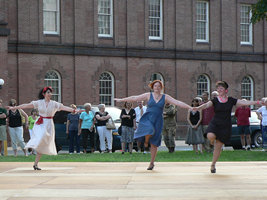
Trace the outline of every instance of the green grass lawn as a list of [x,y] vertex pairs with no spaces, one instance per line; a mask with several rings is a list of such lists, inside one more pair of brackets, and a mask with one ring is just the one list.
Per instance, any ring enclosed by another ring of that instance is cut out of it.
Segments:
[[[41,159],[42,162],[148,162],[150,159],[150,154],[133,153],[133,154],[126,153],[123,155],[119,152],[114,153],[107,154],[109,153],[101,154],[97,153],[91,154],[74,154],[70,155],[68,154],[60,154],[56,156],[52,156],[44,155]],[[206,161],[210,162],[212,159],[212,154],[208,153],[200,154],[196,154],[191,151],[178,151],[174,153],[170,154],[171,153],[161,151],[157,153],[156,162],[206,162]],[[237,150],[233,151],[223,151],[218,161],[267,161],[267,152],[261,151],[248,151]],[[22,156],[15,157],[11,155],[4,157],[5,156],[0,157],[0,162],[33,162],[36,156],[31,155],[27,157]]]

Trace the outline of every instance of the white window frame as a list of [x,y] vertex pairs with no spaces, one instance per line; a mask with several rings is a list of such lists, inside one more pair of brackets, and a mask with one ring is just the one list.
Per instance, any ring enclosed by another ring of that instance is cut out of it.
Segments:
[[200,20],[197,19],[197,5],[196,8],[196,24],[199,22],[205,22],[206,24],[206,38],[205,40],[201,39],[198,39],[197,37],[197,24],[196,26],[196,42],[205,42],[205,43],[209,42],[209,2],[207,1],[197,1],[196,4],[199,3],[205,3],[206,5],[206,21]]
[[[210,95],[210,81],[209,77],[205,74],[200,74],[202,75],[199,75],[197,79],[197,96],[201,97],[203,92],[207,91],[207,93],[208,91]],[[207,88],[202,91],[202,88],[199,89],[199,84],[207,84]],[[204,78],[208,81],[204,83],[205,82],[199,82],[199,80],[201,76],[206,77]],[[200,90],[201,92],[201,94],[198,93]]]
[[[160,28],[159,32],[160,36],[158,37],[154,36],[150,36],[149,34],[149,40],[162,40],[163,38],[163,4],[162,0],[158,0],[160,1]],[[149,15],[149,19],[152,18],[156,18],[154,17],[150,17]],[[149,0],[149,4],[150,4],[150,0]],[[150,26],[149,24],[148,29]],[[148,14],[150,12],[149,10]],[[149,31],[150,33],[150,30]]]
[[[113,0],[109,0],[110,2],[110,14],[107,14],[103,13],[99,14],[99,12],[98,13],[98,24],[99,22],[99,15],[104,15],[109,16],[110,18],[110,34],[99,34],[99,26],[98,29],[98,37],[105,37],[112,38],[113,36]],[[99,5],[99,0],[98,2],[98,7]],[[99,11],[99,7],[98,10]]]
[[[249,76],[245,76],[245,77],[244,76],[241,82],[241,98],[244,99],[250,100],[253,101],[254,99],[254,83],[253,79]],[[243,88],[242,86],[243,84],[248,85],[250,85],[250,92],[251,90],[250,96],[243,96],[242,93],[243,92],[242,88]],[[247,83],[243,82],[245,78],[247,78],[250,80],[250,83]]]
[[[44,7],[43,5],[43,33],[45,34],[49,34],[58,35],[60,34],[60,0],[56,0],[57,2],[57,9],[55,10],[45,10]],[[44,25],[45,21],[44,23],[45,18],[44,16],[44,12],[47,12],[45,11],[56,12],[56,19],[57,25],[56,27],[57,31],[45,31],[44,28],[45,28]],[[44,0],[43,0],[43,4],[44,6]]]
[[58,75],[58,79],[46,79],[46,78],[44,79],[46,87],[47,86],[52,86],[52,90],[53,89],[53,85],[48,84],[49,81],[57,81],[58,83],[58,94],[55,94],[53,90],[53,94],[52,97],[55,96],[57,96],[58,97],[56,101],[61,102],[61,77],[59,73],[55,70],[50,70],[46,72],[46,76],[49,72],[53,72],[56,73],[57,77]]
[[252,14],[250,7],[251,9],[251,5],[245,4],[241,4],[240,9],[240,44],[243,45],[252,45],[253,29],[251,21],[249,24],[249,41],[242,41],[241,38],[242,40],[241,35],[241,25],[248,25],[247,23],[243,23],[241,22],[242,18],[241,20],[242,14],[241,15],[242,11],[242,7],[249,7],[249,21],[251,20]]
[[[101,74],[99,77],[99,101],[100,103],[104,103],[106,104],[105,102],[101,102],[101,96],[111,96],[111,103],[110,101],[111,104],[109,105],[114,106],[114,92],[115,92],[114,88],[114,84],[115,80],[113,74],[107,71],[106,71],[102,73]],[[100,91],[101,87],[100,89],[101,85],[100,83],[101,81],[105,81],[107,80],[102,80],[100,79],[101,77],[104,73],[107,73],[111,78],[111,88],[112,86],[111,91],[111,95],[109,94],[101,94]]]

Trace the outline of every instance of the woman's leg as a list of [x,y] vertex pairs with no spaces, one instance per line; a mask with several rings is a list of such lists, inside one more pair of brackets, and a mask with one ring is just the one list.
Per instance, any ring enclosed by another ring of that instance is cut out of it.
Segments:
[[129,144],[129,152],[132,153],[133,147],[133,143],[131,141]]
[[75,138],[76,138],[76,153],[80,153],[80,135],[78,135],[78,131]]
[[105,128],[104,126],[105,136],[107,140],[108,148],[109,152],[113,151],[112,150],[112,138],[113,140],[112,135],[112,131],[107,129],[106,130],[106,126]]
[[207,137],[210,141],[210,144],[213,145],[214,145],[215,139],[216,139],[216,135],[215,134],[210,132],[211,133],[207,133]]
[[103,130],[104,126],[98,126],[97,128],[99,136],[100,148],[100,149],[103,153],[105,150],[105,141],[104,128]]
[[220,156],[222,149],[223,143],[218,140],[216,140],[215,144],[214,153],[213,151],[213,156],[212,165],[211,163],[212,168],[215,168],[216,163],[218,159]]
[[157,150],[157,146],[156,146],[152,144],[151,145],[151,158],[149,167],[150,169],[152,166],[152,170],[154,166],[155,157],[156,159]]
[[39,162],[42,155],[43,154],[40,154],[37,152],[35,160],[34,165],[35,166],[37,167]]
[[126,152],[125,151],[125,149],[126,145],[125,142],[123,142],[121,143],[122,149],[122,153]]
[[75,131],[69,131],[69,153],[74,153],[74,137]]
[[83,142],[83,150],[85,154],[87,152],[88,138],[88,131],[90,131],[86,129],[82,129],[82,133],[81,131]]
[[11,140],[12,147],[14,152],[14,156],[17,156],[17,149],[16,136],[15,129],[11,127],[8,127],[9,131],[9,133]]
[[89,132],[90,136],[90,141],[91,153],[95,152],[94,151],[94,145],[95,147],[94,142],[94,131],[91,131]]
[[197,151],[198,153],[197,146],[196,144],[193,144],[193,152],[194,150],[197,154]]

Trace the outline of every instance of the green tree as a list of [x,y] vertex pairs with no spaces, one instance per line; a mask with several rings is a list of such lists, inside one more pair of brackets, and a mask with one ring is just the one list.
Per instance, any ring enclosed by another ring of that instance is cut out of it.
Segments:
[[266,19],[267,21],[267,0],[259,0],[256,4],[252,5],[251,9],[252,13],[252,15],[251,22],[254,24],[260,21]]

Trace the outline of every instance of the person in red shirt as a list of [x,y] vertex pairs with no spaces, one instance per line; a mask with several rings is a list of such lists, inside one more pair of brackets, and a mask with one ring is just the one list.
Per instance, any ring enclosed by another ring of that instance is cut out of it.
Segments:
[[[202,119],[201,123],[204,135],[207,134],[207,130],[208,126],[214,115],[214,107],[212,106],[208,108],[202,110]],[[205,142],[203,146],[204,150],[210,153],[213,152],[213,146],[209,144],[211,143],[209,141],[205,136]],[[209,93],[206,91],[202,93],[202,97],[203,101],[200,105],[201,105],[209,101]]]
[[[251,111],[249,107],[247,106],[240,106],[242,107],[238,107],[235,112],[235,115],[237,118],[238,133],[240,134],[241,143],[242,145],[242,149],[246,150],[250,150],[251,149],[250,144],[251,146],[250,129],[250,125],[249,118],[251,115]],[[245,146],[245,135],[246,137],[247,146]]]

